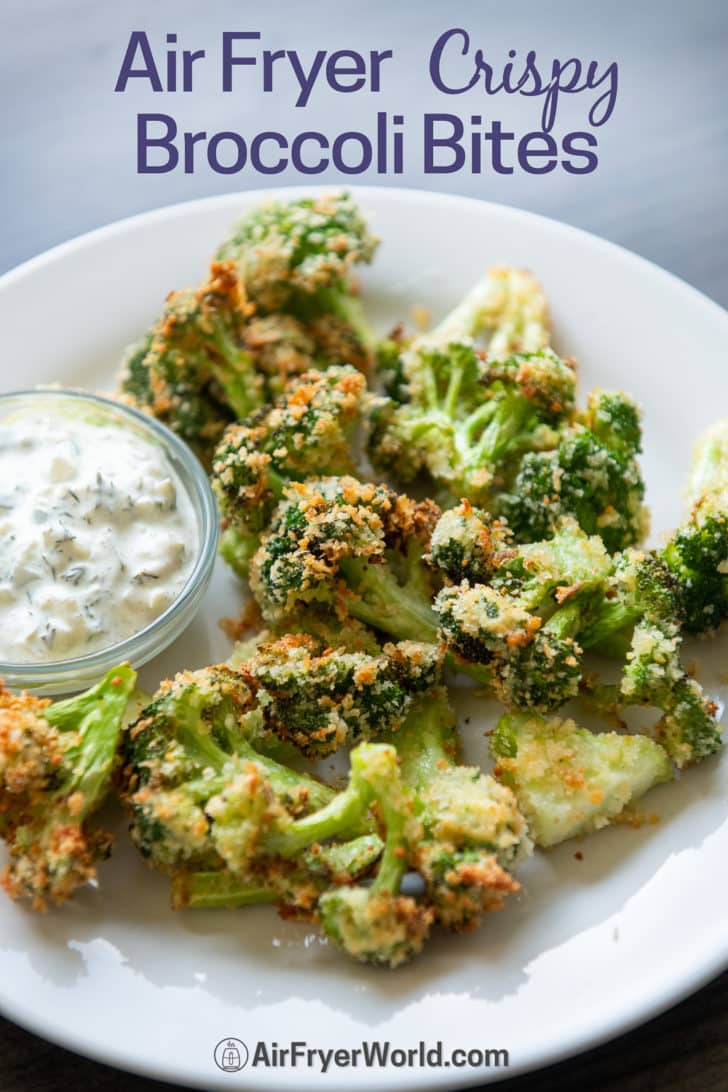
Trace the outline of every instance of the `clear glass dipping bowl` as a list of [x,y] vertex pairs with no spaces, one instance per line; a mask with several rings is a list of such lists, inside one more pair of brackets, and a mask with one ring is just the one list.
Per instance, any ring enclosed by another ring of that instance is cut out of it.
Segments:
[[198,539],[195,558],[189,577],[175,600],[165,611],[140,631],[110,646],[76,658],[32,664],[0,663],[0,676],[8,688],[29,690],[35,693],[60,694],[81,690],[93,684],[110,668],[127,661],[136,669],[151,660],[175,640],[191,622],[199,607],[211,577],[218,545],[218,520],[215,499],[206,473],[192,450],[170,430],[151,417],[108,398],[82,391],[49,387],[0,394],[0,425],[10,415],[26,409],[38,410],[45,402],[61,408],[59,403],[67,402],[73,410],[82,409],[85,403],[93,413],[135,432],[146,440],[159,445],[189,498],[196,518]]

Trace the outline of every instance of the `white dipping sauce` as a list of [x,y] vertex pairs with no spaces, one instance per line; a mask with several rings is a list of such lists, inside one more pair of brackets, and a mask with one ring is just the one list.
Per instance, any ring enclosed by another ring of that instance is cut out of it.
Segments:
[[166,610],[181,592],[193,566],[197,544],[197,525],[191,502],[168,461],[163,448],[127,427],[63,412],[54,413],[49,404],[43,412],[24,411],[0,423],[0,662],[23,664],[70,659],[100,650],[140,631]]

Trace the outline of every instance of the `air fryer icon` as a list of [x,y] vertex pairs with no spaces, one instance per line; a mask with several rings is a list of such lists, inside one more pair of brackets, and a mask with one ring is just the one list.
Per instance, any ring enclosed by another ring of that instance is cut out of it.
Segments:
[[239,1039],[231,1037],[221,1040],[216,1046],[214,1052],[214,1061],[218,1068],[224,1072],[235,1073],[244,1068],[248,1061],[248,1051],[246,1045]]

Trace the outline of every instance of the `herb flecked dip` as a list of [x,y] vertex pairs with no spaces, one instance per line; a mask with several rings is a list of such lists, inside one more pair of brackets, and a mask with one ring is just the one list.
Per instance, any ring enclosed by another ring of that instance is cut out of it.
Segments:
[[21,411],[0,423],[0,661],[11,664],[43,663],[76,658],[107,647],[137,633],[165,611],[179,595],[191,571],[198,541],[193,508],[162,447],[138,432],[104,418],[53,410],[48,402],[41,411]]

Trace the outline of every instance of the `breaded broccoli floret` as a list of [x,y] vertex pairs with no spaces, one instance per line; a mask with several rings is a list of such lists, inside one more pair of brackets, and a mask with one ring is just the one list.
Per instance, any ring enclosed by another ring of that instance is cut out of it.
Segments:
[[643,503],[644,485],[637,457],[641,447],[641,434],[638,409],[626,395],[597,391],[590,395],[588,409],[573,427],[565,431],[551,450],[527,452],[523,457],[508,492],[496,499],[495,512],[505,517],[517,541],[531,542],[549,537],[564,516],[574,517],[587,534],[600,534],[610,553],[637,544],[644,538],[648,528],[648,515]]
[[319,897],[329,888],[350,883],[369,872],[382,853],[383,843],[377,834],[365,834],[342,843],[318,844],[300,854],[300,861],[268,863],[264,877],[241,875],[225,869],[203,872],[179,870],[172,874],[172,904],[174,909],[193,908],[235,908],[252,905],[276,904],[287,917],[311,918]]
[[507,714],[500,719],[491,737],[491,751],[496,764],[495,775],[514,792],[534,840],[538,846],[550,847],[568,838],[597,830],[609,824],[630,804],[645,794],[651,787],[673,779],[673,769],[665,750],[657,743],[642,735],[625,735],[614,732],[595,734],[577,726],[572,720],[547,719],[529,714]]
[[[313,353],[309,367],[324,367],[331,363],[348,363],[366,371],[376,342],[350,274],[356,265],[370,263],[378,244],[349,193],[339,192],[285,202],[271,201],[250,211],[218,253],[218,257],[235,262],[247,306],[257,319],[286,313],[290,339],[290,320],[296,320],[308,343],[306,347],[299,333],[291,341],[297,355],[303,350]],[[280,387],[272,386],[271,393],[279,393]]]
[[617,687],[597,687],[598,703],[614,710],[621,706],[644,705],[658,708],[664,715],[652,729],[678,767],[704,758],[721,748],[721,737],[716,704],[706,696],[697,681],[691,678],[681,662],[681,629],[682,592],[674,574],[660,555],[631,550],[616,558],[603,601],[593,612],[589,623],[578,637],[584,646],[624,660],[622,679]]
[[370,232],[360,211],[347,192],[323,194],[285,202],[270,201],[249,211],[226,242],[219,249],[216,258],[236,262],[247,298],[267,312],[283,310],[299,297],[313,297],[324,290],[339,289],[355,265],[370,262],[379,242]]
[[663,715],[652,730],[678,767],[701,760],[717,752],[722,745],[720,728],[716,718],[718,705],[707,697],[699,683],[689,676],[680,659],[681,638],[677,625],[645,620],[636,626],[619,689],[619,703],[626,705],[646,705],[660,709]]
[[457,931],[476,928],[483,913],[501,909],[506,895],[520,889],[509,871],[532,851],[525,824],[512,793],[476,767],[456,765],[458,747],[453,714],[444,691],[435,691],[415,704],[398,733],[391,738],[397,749],[403,779],[417,790],[423,835],[414,855],[414,866],[424,880],[426,896],[440,924]]
[[311,370],[323,370],[334,365],[349,364],[361,371],[367,371],[370,353],[350,324],[335,314],[321,314],[308,321],[283,312],[251,317],[243,329],[243,347],[251,354],[257,371],[262,374],[268,398],[277,398],[284,392],[290,380]]
[[61,903],[96,875],[96,862],[109,856],[112,836],[89,826],[89,817],[103,804],[110,782],[125,712],[137,675],[126,663],[111,670],[96,686],[77,696],[53,703],[25,693],[19,696],[0,688],[0,832],[10,851],[10,862],[2,874],[2,885],[13,898],[29,897],[34,909],[44,909],[49,902]]
[[430,546],[430,561],[445,573],[449,579],[456,583],[466,580],[473,582],[488,582],[496,567],[498,554],[510,546],[509,528],[496,520],[492,520],[485,511],[474,507],[465,499],[460,505],[444,512],[433,529]]
[[728,420],[722,420],[710,427],[696,444],[686,497],[691,508],[689,518],[678,528],[660,554],[673,576],[678,590],[683,628],[688,633],[699,635],[710,633],[728,617],[728,469]]
[[383,731],[397,728],[417,694],[427,690],[439,680],[442,657],[437,646],[408,641],[388,645],[377,655],[329,647],[311,635],[288,635],[274,643],[261,645],[239,669],[261,705],[265,725],[284,740],[289,740],[308,756],[322,756],[335,750],[344,744],[374,738]]
[[422,835],[422,825],[416,816],[415,795],[401,780],[395,747],[382,744],[362,744],[352,752],[349,785],[341,800],[376,802],[377,812],[385,829],[384,851],[374,880],[369,887],[347,886],[328,890],[319,900],[318,911],[322,929],[327,936],[358,961],[396,967],[420,951],[428,935],[433,919],[433,911],[427,904],[401,893],[402,882]]
[[437,641],[437,623],[431,607],[431,574],[422,557],[429,545],[430,532],[440,512],[431,501],[417,503],[385,486],[361,482],[351,477],[330,477],[289,486],[271,521],[271,525],[251,563],[251,588],[266,619],[276,623],[303,605],[324,604],[342,615],[347,614],[399,640]]
[[501,485],[510,463],[525,451],[555,445],[555,428],[572,413],[575,381],[573,369],[549,349],[514,356],[504,361],[484,361],[469,342],[452,342],[442,348],[422,348],[410,352],[405,361],[406,400],[403,404],[386,399],[372,410],[368,449],[373,465],[405,482],[423,473],[454,498],[466,498],[474,503],[486,503]]
[[286,486],[291,482],[331,474],[345,474],[353,470],[351,447],[352,432],[360,414],[365,393],[365,379],[351,367],[333,367],[325,372],[309,372],[292,381],[279,400],[241,423],[229,426],[215,452],[212,467],[212,483],[217,497],[223,524],[222,555],[239,575],[246,576],[249,559],[258,547],[260,532],[266,528]]
[[[581,654],[578,636],[595,598],[601,596],[612,565],[599,536],[587,537],[573,520],[563,519],[552,540],[503,550],[497,554],[480,554],[481,571],[491,570],[488,583],[471,583],[467,579],[459,585],[443,588],[434,602],[440,620],[441,634],[451,649],[470,660],[490,665],[493,686],[498,696],[509,706],[544,711],[552,710],[577,694],[582,674]],[[450,540],[457,540],[459,525],[448,522]],[[467,541],[471,542],[472,518],[463,528]]]
[[518,353],[536,353],[549,346],[551,334],[547,303],[540,283],[528,270],[492,267],[436,327],[414,339],[409,350],[444,348],[454,342],[472,341],[478,348],[487,353],[488,361],[504,360]]
[[255,859],[261,837],[280,822],[326,804],[334,792],[312,777],[297,773],[258,750],[263,718],[241,673],[222,665],[184,673],[162,684],[155,698],[123,736],[120,790],[131,817],[130,833],[140,852],[158,867],[168,871],[183,867],[193,870],[243,870]]
[[264,401],[263,379],[256,371],[253,356],[241,345],[245,320],[235,268],[231,263],[216,262],[212,265],[208,280],[196,290],[183,290],[169,293],[162,316],[144,340],[129,351],[121,379],[121,397],[127,402],[155,416],[175,431],[205,460],[230,419],[247,416]]

